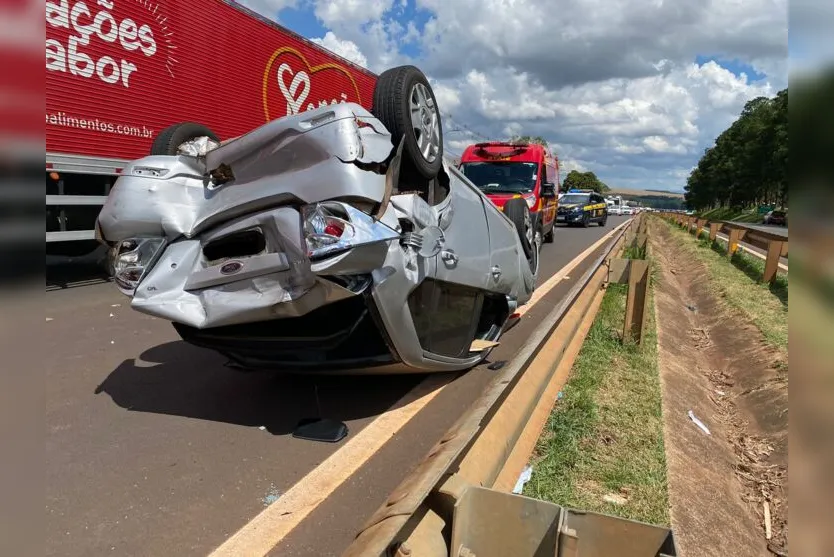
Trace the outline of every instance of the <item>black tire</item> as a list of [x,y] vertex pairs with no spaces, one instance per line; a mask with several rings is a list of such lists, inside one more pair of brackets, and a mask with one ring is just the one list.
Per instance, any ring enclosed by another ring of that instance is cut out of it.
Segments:
[[[527,221],[526,216],[529,216],[529,209],[525,201],[518,199],[512,199],[507,201],[504,207],[504,213],[514,224],[522,245],[526,259],[531,260],[533,256],[533,247],[527,237]],[[530,225],[532,225],[532,218],[529,218]]]
[[554,241],[554,237],[555,223],[550,226],[551,227],[550,231],[543,236],[543,242],[546,243],[553,243]]
[[607,220],[607,215],[603,217],[604,218],[600,221],[599,222],[599,226],[603,227],[606,226]]
[[[403,138],[405,139],[404,149],[408,155],[407,160],[416,172],[423,177],[429,179],[436,177],[442,168],[443,144],[442,122],[434,93],[425,75],[416,66],[406,65],[387,70],[378,77],[374,91],[372,114],[382,122],[391,134],[394,145],[398,145]],[[430,120],[435,117],[438,142],[435,153],[424,156],[419,147],[419,132],[413,127],[411,117],[411,100],[420,85],[424,86],[428,95],[424,116]]]
[[185,142],[196,138],[206,136],[215,141],[220,141],[217,135],[207,127],[201,124],[192,122],[184,122],[172,125],[160,132],[154,140],[151,147],[150,155],[177,155],[177,150],[180,145]]
[[586,212],[582,220],[582,227],[587,228],[590,226],[590,215]]

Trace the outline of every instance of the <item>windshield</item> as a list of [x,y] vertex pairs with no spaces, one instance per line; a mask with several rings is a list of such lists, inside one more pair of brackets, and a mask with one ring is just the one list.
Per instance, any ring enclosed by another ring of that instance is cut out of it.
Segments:
[[461,170],[469,180],[485,193],[528,193],[534,190],[538,174],[538,164],[531,162],[468,162],[461,165]]
[[586,194],[567,194],[560,199],[561,204],[586,204],[590,201],[590,196]]

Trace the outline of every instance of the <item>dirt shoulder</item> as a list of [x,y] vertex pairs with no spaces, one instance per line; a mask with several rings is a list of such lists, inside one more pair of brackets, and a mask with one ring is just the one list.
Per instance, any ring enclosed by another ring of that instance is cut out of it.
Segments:
[[[788,391],[786,351],[770,342],[750,319],[719,295],[703,262],[692,256],[683,239],[676,237],[665,223],[652,220],[650,238],[659,269],[655,289],[658,343],[671,519],[681,557],[707,556],[787,554],[787,461]],[[770,511],[771,540],[765,539],[765,506]],[[708,435],[689,418],[689,410],[708,427]]]

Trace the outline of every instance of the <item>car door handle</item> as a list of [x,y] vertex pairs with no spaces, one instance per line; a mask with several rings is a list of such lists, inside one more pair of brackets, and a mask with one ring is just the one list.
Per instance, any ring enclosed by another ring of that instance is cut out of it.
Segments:
[[455,254],[453,250],[448,249],[441,251],[441,258],[445,263],[453,266],[457,264],[460,258]]

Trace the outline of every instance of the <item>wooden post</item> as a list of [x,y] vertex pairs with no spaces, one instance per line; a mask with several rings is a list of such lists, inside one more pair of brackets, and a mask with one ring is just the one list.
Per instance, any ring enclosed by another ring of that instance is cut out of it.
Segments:
[[717,234],[721,226],[721,223],[709,223],[709,237],[710,241],[715,241],[717,237]]
[[735,253],[737,251],[739,242],[741,238],[741,230],[737,228],[732,227],[729,232],[728,251],[728,257],[731,258]]
[[773,284],[777,278],[779,260],[781,256],[784,242],[777,240],[769,240],[763,278],[764,281]]

